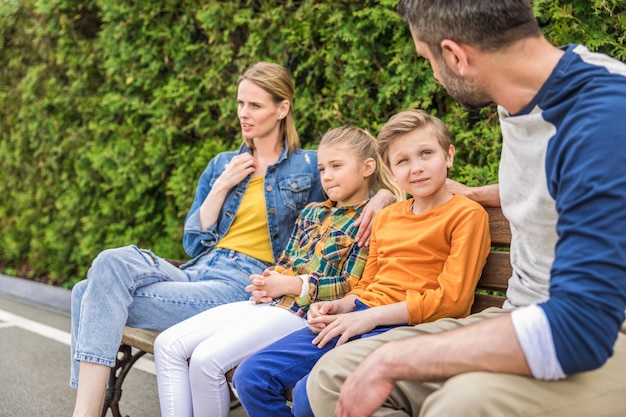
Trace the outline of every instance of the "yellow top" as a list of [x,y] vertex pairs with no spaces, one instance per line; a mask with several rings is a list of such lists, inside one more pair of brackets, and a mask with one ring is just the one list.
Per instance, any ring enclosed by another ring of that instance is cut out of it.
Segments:
[[242,199],[240,205],[233,222],[230,228],[226,234],[216,245],[216,247],[237,251],[267,263],[275,263],[270,241],[264,193],[264,177],[260,176],[251,179]]

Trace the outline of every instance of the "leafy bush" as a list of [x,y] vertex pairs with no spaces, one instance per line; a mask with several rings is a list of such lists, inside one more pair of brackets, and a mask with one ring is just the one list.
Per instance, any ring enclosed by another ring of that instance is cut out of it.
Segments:
[[[68,286],[83,278],[93,256],[104,248],[137,243],[166,257],[183,258],[182,225],[201,171],[216,153],[238,147],[240,140],[235,101],[237,76],[251,64],[263,59],[287,65],[295,77],[297,92],[295,111],[304,146],[313,149],[324,131],[340,124],[355,124],[376,131],[393,113],[406,108],[421,108],[444,119],[455,137],[457,155],[452,177],[472,185],[496,182],[500,147],[500,132],[494,107],[470,114],[458,106],[434,80],[429,65],[416,56],[407,26],[395,12],[396,0],[336,1],[330,2],[282,0],[223,2],[211,0],[163,0],[156,2],[129,2],[121,0],[0,0],[0,150],[3,159],[0,169],[0,266],[32,278],[43,277],[56,284]],[[581,42],[623,60],[625,56],[624,35],[626,13],[620,0],[569,1],[535,0],[534,7],[547,36],[555,43]]]

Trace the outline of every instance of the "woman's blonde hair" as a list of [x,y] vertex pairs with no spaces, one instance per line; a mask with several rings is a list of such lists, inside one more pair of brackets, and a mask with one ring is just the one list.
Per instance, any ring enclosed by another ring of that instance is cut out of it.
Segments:
[[437,139],[440,146],[447,154],[452,144],[449,131],[443,122],[436,117],[429,114],[422,110],[414,109],[410,109],[398,113],[391,117],[381,128],[377,137],[378,145],[378,152],[387,167],[389,167],[389,148],[392,142],[399,137],[414,130],[426,127],[431,127],[433,133]]
[[369,178],[369,187],[371,191],[377,191],[382,188],[389,189],[396,197],[397,201],[406,199],[406,194],[395,181],[377,151],[377,141],[370,133],[363,129],[353,126],[343,126],[328,130],[321,139],[319,146],[332,145],[345,146],[351,152],[357,155],[360,160],[364,161],[369,158],[373,158],[376,163],[376,167],[375,171]]
[[[275,103],[279,104],[284,100],[289,101],[289,110],[285,117],[280,121],[280,137],[286,140],[289,153],[300,148],[300,140],[295,125],[293,115],[293,110],[295,90],[294,83],[291,75],[287,69],[280,65],[266,62],[258,62],[247,70],[238,78],[238,85],[244,80],[249,80],[266,91],[272,96]],[[251,139],[244,138],[244,142],[249,148],[254,149],[254,145]]]

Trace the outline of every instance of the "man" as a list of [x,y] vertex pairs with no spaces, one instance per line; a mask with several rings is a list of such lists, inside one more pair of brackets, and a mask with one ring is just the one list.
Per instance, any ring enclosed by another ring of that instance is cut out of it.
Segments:
[[347,343],[324,356],[311,373],[305,388],[314,413],[319,416],[481,416],[626,416],[626,208],[626,65],[578,45],[557,49],[542,36],[528,0],[399,0],[398,11],[409,24],[417,52],[430,62],[435,76],[456,99],[470,110],[497,103],[504,138],[498,185],[481,187],[473,197],[480,201],[499,201],[513,231],[511,254],[513,272],[503,309],[494,309],[459,320],[445,319],[434,323],[391,330],[379,336]]

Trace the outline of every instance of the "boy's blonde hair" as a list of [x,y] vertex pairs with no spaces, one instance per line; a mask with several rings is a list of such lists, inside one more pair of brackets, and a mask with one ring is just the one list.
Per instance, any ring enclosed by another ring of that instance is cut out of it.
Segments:
[[398,185],[393,178],[377,151],[377,141],[370,133],[363,129],[353,126],[341,126],[327,131],[321,139],[319,146],[329,145],[342,146],[348,148],[350,152],[356,154],[361,161],[371,158],[375,159],[376,165],[375,171],[369,178],[369,187],[371,191],[377,191],[382,188],[387,189],[393,193],[398,201],[406,199],[406,194]]
[[[266,62],[258,62],[247,70],[244,74],[239,77],[238,85],[244,80],[249,80],[266,91],[272,96],[275,103],[278,104],[285,100],[289,102],[289,110],[287,114],[280,122],[280,137],[287,142],[287,147],[289,152],[296,150],[300,148],[300,139],[294,123],[293,112],[295,89],[294,83],[291,75],[287,69],[280,65]],[[254,145],[252,139],[244,138],[244,142],[250,149],[254,149]]]
[[389,166],[389,148],[392,142],[400,136],[421,128],[427,127],[431,127],[433,133],[437,139],[440,146],[447,154],[452,144],[451,139],[450,132],[442,121],[436,117],[429,114],[422,110],[414,109],[410,109],[398,113],[391,117],[381,128],[377,137],[378,145],[378,153],[388,168]]

